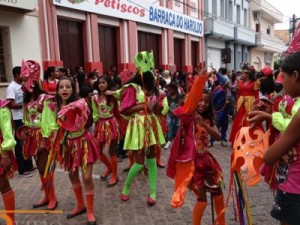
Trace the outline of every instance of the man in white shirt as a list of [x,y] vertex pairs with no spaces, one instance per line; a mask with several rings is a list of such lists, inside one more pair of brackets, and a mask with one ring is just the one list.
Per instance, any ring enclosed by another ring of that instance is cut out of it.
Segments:
[[[11,82],[7,88],[6,93],[6,98],[12,101],[11,105],[11,109],[13,121],[14,128],[15,132],[19,127],[23,125],[22,118],[23,120],[23,92],[21,88],[21,77],[20,79],[21,67],[19,66],[13,68],[12,72],[15,79]],[[22,140],[18,139],[16,135],[15,134],[15,139],[17,143],[15,147],[15,154],[18,166],[18,171],[20,175],[24,175],[26,177],[32,177],[33,175],[30,171],[34,170],[33,169],[32,159],[30,158],[26,160],[25,160],[23,155],[22,148],[23,145]]]

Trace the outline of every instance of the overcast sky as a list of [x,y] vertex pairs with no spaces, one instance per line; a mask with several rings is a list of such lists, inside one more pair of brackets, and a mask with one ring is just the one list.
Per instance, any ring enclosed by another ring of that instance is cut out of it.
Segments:
[[275,29],[289,29],[289,19],[292,18],[293,14],[297,15],[295,16],[297,17],[295,18],[300,17],[300,0],[266,0],[270,3],[280,11],[282,12],[284,16],[283,18],[285,22],[281,24],[277,24],[275,25]]

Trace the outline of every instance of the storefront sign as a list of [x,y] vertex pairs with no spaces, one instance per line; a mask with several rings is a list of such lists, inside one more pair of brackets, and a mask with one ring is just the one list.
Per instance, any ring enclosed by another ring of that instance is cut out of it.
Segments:
[[203,21],[197,19],[193,17],[182,14],[163,7],[157,6],[142,0],[52,0],[55,5],[86,11],[124,19],[131,20],[156,26],[167,28],[191,34],[197,36],[203,37]]
[[0,5],[2,5],[12,7],[28,10],[35,10],[33,9],[37,8],[37,0],[0,0]]

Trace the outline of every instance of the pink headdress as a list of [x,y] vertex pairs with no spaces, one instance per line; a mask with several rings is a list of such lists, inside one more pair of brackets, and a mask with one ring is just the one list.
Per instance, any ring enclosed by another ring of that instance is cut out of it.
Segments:
[[78,131],[85,126],[89,116],[90,110],[85,99],[81,99],[64,106],[58,113],[57,120],[61,127],[66,130],[69,131],[73,132]]
[[33,81],[39,82],[40,78],[40,65],[38,62],[31,60],[24,61],[23,59],[22,64],[20,77],[23,78],[28,78],[28,79],[24,87],[29,91],[32,91],[32,89],[34,85]]
[[132,78],[133,72],[133,71],[128,69],[124,69],[120,74],[121,79],[122,83],[123,84],[124,84]]

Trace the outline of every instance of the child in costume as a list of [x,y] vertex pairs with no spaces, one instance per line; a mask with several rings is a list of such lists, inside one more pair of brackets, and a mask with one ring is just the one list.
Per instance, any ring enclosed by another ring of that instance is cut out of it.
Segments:
[[[64,166],[65,170],[69,172],[69,176],[77,202],[77,206],[71,213],[67,215],[67,219],[71,219],[80,214],[87,212],[87,225],[96,225],[96,219],[94,215],[94,186],[92,176],[93,165],[99,157],[98,147],[93,137],[86,127],[90,112],[88,105],[85,99],[78,100],[75,85],[70,78],[64,77],[59,82],[57,88],[57,105],[58,111],[57,121],[60,127],[58,139],[62,139],[62,144],[60,148],[58,156],[59,160]],[[81,182],[79,176],[79,167],[82,167],[82,177],[86,192],[87,206],[85,206],[83,198]]]
[[24,126],[22,126],[16,131],[20,138],[20,139],[24,139],[23,152],[25,160],[26,159],[31,156],[35,157],[37,167],[39,172],[43,190],[45,194],[43,198],[37,203],[33,205],[33,209],[47,205],[47,210],[53,210],[57,207],[58,203],[55,195],[53,173],[51,176],[45,169],[49,153],[52,148],[54,131],[57,129],[56,124],[51,122],[55,116],[55,107],[53,101],[54,96],[48,95],[41,90],[39,85],[40,77],[40,64],[32,60],[22,61],[21,75],[22,83],[22,88],[24,92],[24,116],[23,120]]
[[156,115],[161,112],[161,108],[157,103],[156,98],[158,95],[158,91],[155,85],[155,79],[152,71],[154,67],[153,52],[139,52],[135,58],[135,65],[138,70],[135,75],[128,83],[124,85],[124,89],[122,93],[121,102],[121,113],[124,115],[129,117],[129,120],[125,136],[124,145],[124,150],[131,150],[134,158],[134,163],[130,169],[122,191],[121,200],[124,201],[129,201],[129,195],[130,187],[135,177],[142,169],[144,165],[145,155],[147,158],[147,163],[149,172],[150,193],[147,198],[148,205],[151,206],[156,203],[156,191],[157,169],[155,154],[155,146],[164,144],[165,141],[161,126]]
[[[300,137],[299,133],[300,121],[300,115],[299,111],[300,105],[300,69],[299,62],[300,58],[299,37],[300,26],[298,26],[293,40],[286,53],[287,55],[281,66],[284,90],[289,94],[290,98],[283,97],[279,106],[279,111],[271,114],[255,111],[249,115],[254,116],[249,119],[250,122],[260,122],[267,119],[272,122],[272,125],[282,132],[282,136],[272,145],[267,150],[264,157],[264,162],[269,165],[272,166],[276,164],[277,168],[276,172],[277,188],[273,208],[270,215],[285,225],[294,225],[299,224],[300,218],[300,180],[299,176],[300,166],[300,158],[298,157],[300,153]],[[296,157],[289,163],[283,162],[282,157],[289,152],[292,147],[296,150]]]
[[[16,144],[13,134],[11,121],[12,121],[10,109],[8,107],[9,101],[0,99],[0,190],[2,197],[5,210],[15,210],[15,199],[14,192],[11,187],[8,178],[12,178],[13,174],[17,169],[17,163],[15,157],[13,153],[13,149]],[[6,221],[11,221],[13,225],[15,225],[14,213],[7,213]]]
[[[118,161],[116,153],[116,147],[121,135],[120,125],[119,122],[121,117],[120,116],[117,99],[112,96],[105,95],[105,91],[110,90],[110,82],[106,76],[100,76],[96,82],[96,89],[98,93],[92,97],[92,101],[93,119],[95,123],[94,136],[96,140],[99,144],[100,152],[100,160],[106,165],[107,169],[101,176],[101,179],[106,179],[112,172],[112,176],[107,185],[108,187],[112,187],[118,183],[117,169],[117,165]],[[103,151],[106,144],[109,148],[110,161],[108,160]]]
[[219,164],[212,154],[208,150],[209,136],[212,136],[216,140],[221,140],[221,135],[217,128],[215,123],[213,107],[211,97],[208,91],[204,91],[196,109],[195,113],[178,113],[179,109],[174,110],[181,120],[181,126],[172,146],[168,164],[167,175],[170,177],[175,179],[175,184],[174,193],[171,202],[172,207],[177,208],[182,206],[188,186],[196,196],[197,200],[193,210],[193,224],[197,225],[201,224],[201,220],[205,209],[207,205],[206,191],[213,189],[215,210],[218,216],[218,224],[223,225],[225,224],[225,216],[223,211],[224,207],[224,199],[222,189],[222,183],[223,177],[222,170]]

